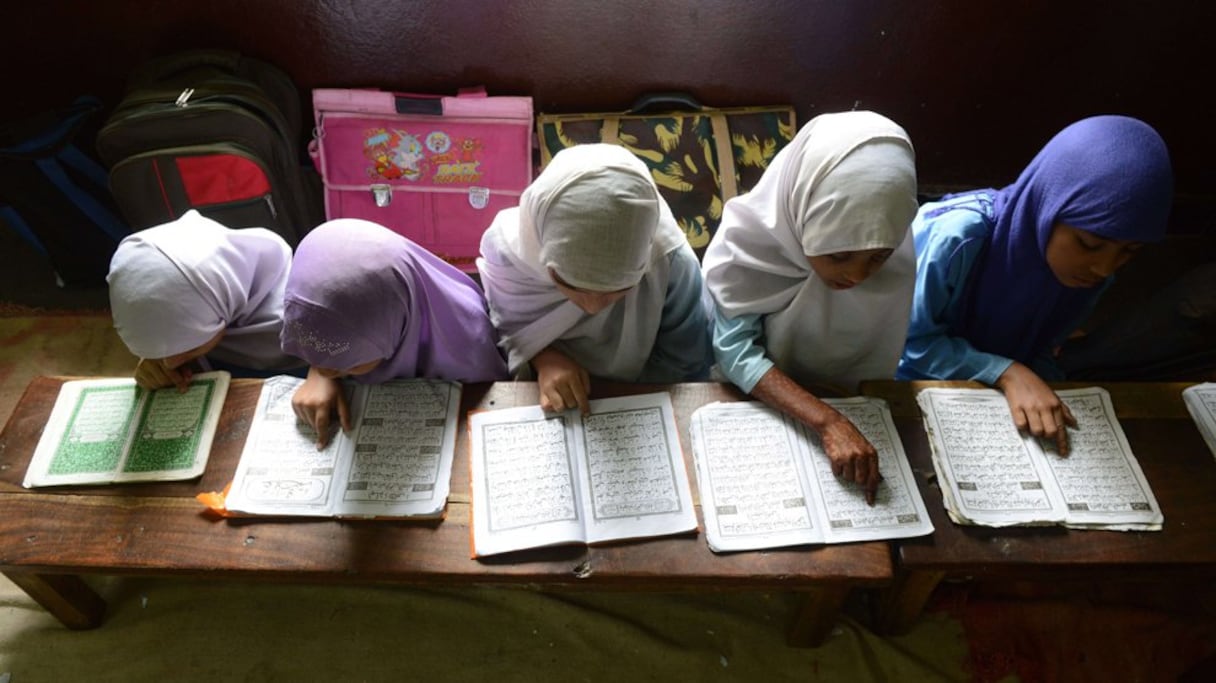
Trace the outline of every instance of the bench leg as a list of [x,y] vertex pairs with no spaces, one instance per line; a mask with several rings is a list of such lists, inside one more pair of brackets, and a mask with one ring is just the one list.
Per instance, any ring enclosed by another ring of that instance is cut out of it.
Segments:
[[804,595],[804,601],[795,616],[788,633],[787,644],[793,647],[814,647],[820,645],[835,625],[841,609],[850,591],[850,587],[845,584],[831,584],[798,592]]
[[905,633],[910,630],[919,617],[933,592],[946,573],[933,571],[897,571],[891,586],[881,591],[878,603],[878,613],[875,618],[875,631],[883,635],[896,635]]
[[91,629],[100,625],[104,616],[106,605],[103,599],[78,576],[73,575],[40,574],[21,572],[3,572],[4,575],[68,628],[73,629]]

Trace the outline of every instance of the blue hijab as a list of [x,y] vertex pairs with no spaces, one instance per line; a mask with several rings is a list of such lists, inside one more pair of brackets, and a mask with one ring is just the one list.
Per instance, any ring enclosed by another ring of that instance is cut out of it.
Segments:
[[1083,119],[1066,127],[1047,143],[1014,183],[996,192],[986,216],[992,229],[988,246],[977,262],[964,303],[964,314],[953,333],[969,340],[977,349],[1011,358],[1029,365],[1065,334],[1092,305],[1106,287],[1068,288],[1056,279],[1045,260],[1046,248],[1054,226],[1060,222],[1108,239],[1151,242],[1163,239],[1174,186],[1167,148],[1155,130],[1142,121],[1124,116],[1106,115]]

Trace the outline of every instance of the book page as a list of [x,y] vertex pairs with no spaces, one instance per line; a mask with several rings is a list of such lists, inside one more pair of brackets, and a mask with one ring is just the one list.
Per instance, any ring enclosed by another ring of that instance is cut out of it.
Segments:
[[470,413],[471,473],[473,536],[473,555],[480,556],[540,546],[584,541],[575,459],[576,435],[580,415],[573,411],[548,415],[535,405],[515,408]]
[[124,481],[168,479],[171,472],[174,479],[188,479],[202,474],[210,454],[211,446],[228,388],[230,375],[226,372],[212,372],[195,375],[184,393],[171,388],[150,392],[144,400],[133,430],[133,439],[121,472],[116,479]]
[[696,410],[691,417],[691,440],[708,545],[715,552],[758,549],[821,542],[823,537],[808,502],[809,497],[801,464],[805,459],[805,443],[788,423],[789,418],[761,403],[744,401],[711,403]]
[[334,480],[344,478],[343,466],[349,463],[350,439],[339,429],[324,449],[318,451],[315,431],[305,422],[298,419],[291,405],[292,395],[305,380],[290,376],[275,376],[265,380],[226,502],[226,508],[235,512],[270,515],[332,516],[333,502],[339,494],[335,491]]
[[[27,487],[115,482],[121,480],[182,480],[200,476],[210,455],[210,445],[227,390],[228,372],[214,372],[196,375],[186,393],[179,393],[175,387],[148,392],[138,388],[133,378],[110,378],[67,381],[61,388],[29,466],[23,485]],[[137,454],[128,459],[134,441]],[[154,407],[148,399],[149,395],[155,398]]]
[[867,504],[861,487],[835,476],[818,435],[788,416],[759,402],[714,403],[693,414],[692,439],[708,539],[714,551],[755,549],[812,543],[834,543],[907,537],[932,533],[933,528],[886,405],[879,399],[856,397],[826,401],[849,418],[879,452],[879,467],[885,478],[879,487],[874,507]]
[[1056,486],[1060,489],[1068,511],[1065,525],[1083,527],[1097,525],[1108,528],[1150,530],[1160,528],[1163,518],[1159,507],[1119,424],[1108,393],[1100,387],[1058,391],[1079,424],[1076,428],[1069,428],[1070,455],[1062,458],[1052,451],[1044,454]]
[[948,510],[955,522],[995,526],[1063,522],[1066,515],[1065,505],[1052,483],[1042,450],[1033,439],[1023,437],[1015,428],[1004,394],[990,389],[948,389],[931,388],[920,391],[916,398],[922,410],[935,466]]
[[1214,457],[1216,457],[1216,383],[1209,382],[1195,385],[1184,389],[1182,393],[1185,404],[1187,408]]
[[439,516],[445,507],[449,492],[460,400],[460,384],[447,381],[416,379],[394,381],[366,387],[354,416],[356,422],[351,435],[353,446],[351,462],[334,511],[337,516]]
[[590,414],[583,418],[580,448],[585,523],[588,542],[674,534],[696,529],[697,521],[670,397],[666,392],[590,401]]
[[109,482],[118,474],[131,434],[131,425],[144,393],[131,377],[106,379],[68,381],[63,384],[33,455],[23,483],[24,487]]
[[797,425],[810,442],[808,478],[817,494],[812,499],[820,505],[819,516],[823,521],[824,541],[830,543],[911,537],[931,534],[933,528],[889,410],[882,399],[864,397],[823,400],[848,418],[877,451],[880,471],[883,477],[877,489],[874,505],[867,504],[862,488],[854,482],[844,480],[833,474],[830,461],[817,434],[802,424]]

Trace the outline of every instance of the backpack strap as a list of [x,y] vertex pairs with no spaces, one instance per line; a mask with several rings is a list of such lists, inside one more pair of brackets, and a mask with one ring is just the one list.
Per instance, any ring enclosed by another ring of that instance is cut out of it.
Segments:
[[7,205],[0,205],[0,220],[8,224],[14,232],[32,246],[44,256],[49,258],[50,254],[41,241],[15,208]]
[[87,157],[70,143],[61,148],[57,155],[36,160],[35,163],[45,176],[60,189],[63,194],[99,228],[117,243],[130,233],[129,228],[94,196],[80,187],[68,174],[64,164],[82,173],[87,181],[95,184],[100,188],[107,188],[105,171],[98,164]]

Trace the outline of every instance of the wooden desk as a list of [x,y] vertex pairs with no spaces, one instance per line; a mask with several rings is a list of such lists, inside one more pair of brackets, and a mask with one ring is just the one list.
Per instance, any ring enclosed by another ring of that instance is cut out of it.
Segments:
[[[461,419],[446,520],[441,522],[254,519],[217,520],[206,515],[194,496],[201,491],[219,491],[232,479],[261,387],[258,380],[235,380],[230,388],[206,473],[197,481],[27,490],[19,485],[64,378],[40,378],[31,382],[0,437],[0,571],[69,627],[88,628],[100,625],[106,606],[78,575],[164,575],[273,581],[472,585],[510,585],[545,588],[644,591],[793,590],[808,594],[789,632],[791,645],[816,645],[830,630],[850,588],[885,586],[893,577],[889,545],[881,542],[714,555],[699,534],[594,547],[568,546],[533,550],[470,560],[469,464],[466,421]],[[695,496],[696,484],[688,438],[690,413],[707,402],[742,398],[733,388],[715,383],[695,383],[658,387],[598,384],[596,397],[666,389],[671,394]],[[502,408],[538,403],[535,383],[504,383],[465,386],[461,410]]]
[[[936,530],[932,536],[896,542],[896,578],[880,603],[877,626],[881,632],[904,632],[912,625],[940,581],[948,577],[1000,580],[1024,580],[1083,585],[1095,582],[1143,582],[1216,578],[1216,462],[1185,408],[1180,392],[1188,383],[1098,383],[1110,392],[1118,418],[1165,517],[1163,529],[1157,532],[1075,531],[1061,527],[997,528],[957,525],[947,517],[915,395],[920,389],[932,386],[977,387],[981,385],[964,382],[867,382],[862,387],[862,393],[887,399]],[[1060,383],[1058,388],[1096,385]]]

